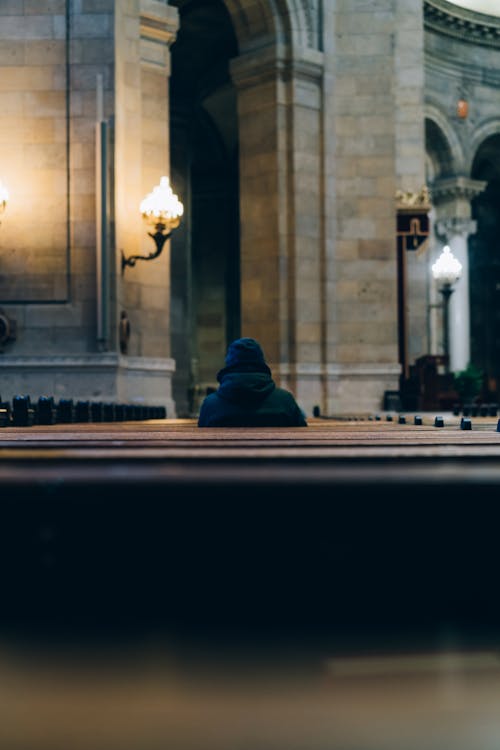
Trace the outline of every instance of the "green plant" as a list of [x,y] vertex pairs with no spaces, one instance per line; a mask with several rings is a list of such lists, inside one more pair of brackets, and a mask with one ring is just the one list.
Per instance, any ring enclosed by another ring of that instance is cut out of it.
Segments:
[[483,384],[484,375],[483,371],[471,363],[470,362],[464,370],[454,373],[454,386],[462,401],[463,402],[474,400],[480,392]]

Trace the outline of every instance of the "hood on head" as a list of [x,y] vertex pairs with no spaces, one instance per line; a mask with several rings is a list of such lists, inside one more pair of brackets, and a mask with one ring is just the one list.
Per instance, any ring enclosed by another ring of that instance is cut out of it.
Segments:
[[242,364],[246,365],[253,364],[260,366],[265,365],[265,361],[263,351],[259,344],[254,338],[244,337],[234,341],[229,345],[225,361],[226,367],[233,367]]

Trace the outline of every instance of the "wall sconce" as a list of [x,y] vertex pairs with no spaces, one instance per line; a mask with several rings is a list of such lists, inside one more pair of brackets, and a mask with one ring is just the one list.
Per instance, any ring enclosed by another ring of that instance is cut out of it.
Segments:
[[155,186],[152,192],[147,195],[140,204],[140,210],[145,221],[150,224],[154,225],[156,231],[147,233],[155,241],[156,249],[148,255],[134,255],[126,258],[122,252],[122,273],[127,265],[133,268],[138,260],[151,260],[159,256],[167,239],[171,236],[173,230],[179,226],[184,209],[182,204],[172,190],[168,177],[162,175],[159,185]]
[[5,210],[7,203],[9,199],[9,194],[7,189],[0,179],[0,215],[1,213],[2,215]]

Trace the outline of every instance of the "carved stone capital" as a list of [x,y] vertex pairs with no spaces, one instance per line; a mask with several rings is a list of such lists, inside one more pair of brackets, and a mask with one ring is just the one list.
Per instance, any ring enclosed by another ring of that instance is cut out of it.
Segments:
[[179,27],[179,14],[177,8],[165,4],[156,0],[141,0],[140,7],[140,45],[141,63],[144,67],[170,75],[170,57],[169,50],[176,38],[177,31]]
[[460,236],[466,239],[469,236],[473,234],[477,231],[477,222],[473,220],[459,217],[452,217],[437,221],[435,228],[437,236],[448,244],[453,236]]
[[140,29],[142,38],[161,42],[169,46],[175,41],[178,28],[179,28],[179,13],[176,7],[166,5],[158,0],[141,0],[140,7]]
[[435,182],[431,190],[433,204],[437,206],[443,203],[461,200],[465,200],[469,202],[483,191],[487,185],[486,181],[475,180],[462,176],[456,176],[439,180]]

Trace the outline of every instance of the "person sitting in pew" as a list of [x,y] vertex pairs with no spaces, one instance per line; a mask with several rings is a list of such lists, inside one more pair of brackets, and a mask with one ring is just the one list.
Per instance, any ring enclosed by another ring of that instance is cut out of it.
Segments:
[[204,399],[201,408],[198,423],[198,427],[227,427],[231,426],[254,427],[307,427],[304,415],[290,392],[276,386],[272,378],[271,371],[265,361],[262,349],[255,339],[246,337],[235,340],[229,345],[225,361],[225,367],[216,375],[220,387]]

